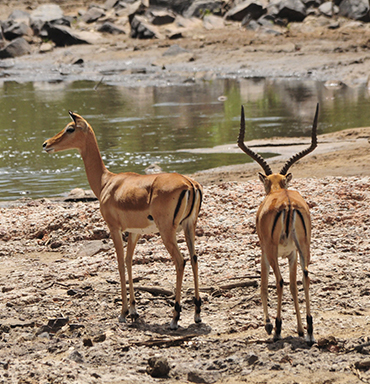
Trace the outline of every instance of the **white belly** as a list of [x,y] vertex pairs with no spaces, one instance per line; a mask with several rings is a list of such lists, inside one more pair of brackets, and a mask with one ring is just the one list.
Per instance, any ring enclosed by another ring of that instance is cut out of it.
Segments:
[[127,228],[123,231],[131,233],[144,234],[155,233],[159,232],[158,228],[157,227],[154,222],[144,228]]

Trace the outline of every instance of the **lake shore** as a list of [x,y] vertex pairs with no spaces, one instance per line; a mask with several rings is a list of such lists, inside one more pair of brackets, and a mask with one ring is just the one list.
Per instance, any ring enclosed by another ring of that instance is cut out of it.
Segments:
[[[370,193],[370,127],[348,130],[320,136],[318,149],[290,168],[293,175],[292,188],[299,190],[310,206],[312,222],[310,289],[315,338],[317,343],[310,347],[297,335],[295,314],[288,286],[284,286],[282,339],[274,343],[264,329],[259,287],[260,277],[260,249],[255,226],[255,213],[265,194],[257,176],[260,167],[251,163],[199,172],[192,176],[204,185],[204,201],[197,226],[195,246],[198,254],[202,305],[202,324],[193,324],[193,284],[190,263],[186,266],[183,289],[180,327],[176,332],[169,329],[174,297],[175,268],[158,234],[142,236],[137,246],[133,269],[139,321],[124,324],[118,322],[120,307],[119,277],[114,249],[108,229],[101,216],[98,201],[76,202],[22,199],[0,207],[0,381],[35,384],[44,383],[107,383],[112,384],[171,383],[270,384],[315,383],[357,384],[370,381],[370,263]],[[41,72],[45,80],[54,78],[53,65],[68,57],[81,58],[86,64],[79,73],[71,71],[56,75],[64,81],[72,81],[76,76],[100,82],[102,70],[113,68],[123,61],[130,61],[132,68],[145,68],[147,84],[190,81],[210,81],[216,76],[241,78],[254,76],[313,79],[351,86],[366,85],[369,67],[368,26],[343,20],[338,28],[329,29],[327,25],[309,19],[304,23],[300,23],[281,36],[261,35],[246,31],[231,23],[222,30],[201,30],[176,42],[190,52],[167,59],[162,56],[174,41],[137,41],[125,36],[104,41],[97,46],[77,46],[55,49],[46,55],[35,52],[28,56],[0,62],[9,76],[1,81],[29,81]],[[308,144],[307,139],[300,142],[294,139],[294,146],[273,147],[281,156],[268,162],[277,172],[286,158]],[[150,360],[166,361],[170,370],[165,380],[150,376]],[[276,313],[276,289],[272,273],[269,284],[270,315],[273,321]],[[17,6],[36,6],[32,1],[11,2],[0,5],[0,13]],[[135,72],[123,73],[116,81],[134,86],[137,81]],[[72,13],[85,2],[61,2]],[[284,281],[289,282],[288,262],[285,258],[281,262]],[[188,258],[184,235],[179,234],[179,248]],[[302,285],[300,281],[298,286],[303,320],[305,315]],[[258,142],[268,148],[280,139]],[[214,151],[237,151],[236,145]]]

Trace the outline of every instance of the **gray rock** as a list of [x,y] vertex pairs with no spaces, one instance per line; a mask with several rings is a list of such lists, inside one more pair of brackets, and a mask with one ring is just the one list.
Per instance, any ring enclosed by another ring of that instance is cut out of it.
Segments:
[[32,36],[33,32],[31,28],[26,24],[22,22],[16,22],[12,20],[7,20],[3,25],[3,32],[5,39],[9,40],[10,41],[23,36]]
[[73,30],[66,26],[62,26],[47,24],[46,28],[48,35],[49,39],[53,41],[57,46],[67,46],[79,44],[90,44],[86,39],[80,39],[78,32]]
[[246,17],[248,17],[255,20],[262,16],[266,11],[260,1],[256,0],[248,0],[239,4],[235,7],[231,9],[226,13],[225,18],[230,20],[241,21]]
[[278,12],[277,17],[283,19],[287,19],[289,22],[294,21],[303,21],[307,14],[306,9],[304,5],[301,1],[302,0],[282,0],[282,1],[278,3]]
[[151,12],[150,10],[151,19],[151,23],[154,25],[164,25],[169,24],[174,22],[175,18],[174,14],[166,11],[160,10],[152,10]]
[[30,53],[31,51],[31,47],[28,43],[23,37],[18,37],[20,38],[17,38],[0,50],[0,59],[7,58],[12,58],[22,56]]
[[248,20],[245,18],[242,23],[242,26],[246,28],[248,30],[254,31],[258,30],[261,26],[257,21],[252,19],[253,20],[248,19]]
[[102,17],[106,16],[105,15],[105,13],[102,9],[95,7],[91,7],[86,11],[82,17],[82,20],[87,23],[91,23],[95,22]]
[[221,15],[222,13],[222,9],[223,3],[224,2],[215,0],[216,1],[206,0],[195,0],[185,12],[184,11],[184,16],[189,18],[192,17],[203,17],[206,13],[210,12],[217,15]]
[[183,53],[188,53],[189,51],[183,48],[176,44],[174,44],[163,53],[163,56],[176,56]]
[[327,1],[319,6],[318,9],[320,13],[328,17],[332,17],[334,14],[338,14],[339,10],[338,6],[336,6],[333,2],[329,1]]
[[156,6],[161,7],[175,11],[178,14],[183,15],[185,11],[189,8],[194,1],[195,0],[151,0],[150,3],[151,6]]
[[110,249],[111,247],[107,244],[104,243],[100,240],[92,240],[94,241],[89,241],[84,243],[83,247],[81,249],[77,254],[78,256],[82,256],[91,257],[102,251],[106,251]]
[[30,17],[33,22],[37,20],[42,20],[40,21],[46,22],[56,20],[62,18],[63,18],[63,12],[61,8],[57,5],[53,4],[43,4],[38,7],[31,13]]
[[367,0],[343,0],[339,5],[339,14],[352,19],[366,22],[370,22],[369,1]]
[[140,15],[145,15],[143,14],[147,11],[147,7],[140,1],[137,1],[132,4],[131,4],[127,7],[128,17],[130,24],[131,24],[135,16]]
[[133,38],[146,39],[159,38],[160,36],[155,26],[151,25],[147,20],[147,19],[141,16],[135,15],[131,22],[131,37]]
[[224,22],[223,18],[215,15],[210,14],[212,15],[208,15],[204,16],[203,21],[204,28],[208,30],[216,29],[220,29],[224,27]]
[[96,28],[98,32],[113,34],[112,35],[124,34],[126,33],[124,29],[121,28],[116,26],[114,23],[110,22],[106,21],[108,22],[105,22]]
[[19,23],[24,23],[29,26],[30,24],[30,13],[25,11],[19,10],[15,10],[8,16],[8,20],[12,20]]
[[117,0],[108,0],[104,3],[103,7],[105,10],[109,10],[116,7],[119,3],[121,1]]
[[75,350],[76,351],[74,351],[69,355],[69,359],[77,363],[83,363],[84,361],[83,357],[81,353]]

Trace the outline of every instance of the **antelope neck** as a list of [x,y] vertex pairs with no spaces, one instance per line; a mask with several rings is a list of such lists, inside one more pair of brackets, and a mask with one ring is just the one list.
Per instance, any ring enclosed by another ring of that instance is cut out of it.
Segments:
[[92,129],[90,127],[86,140],[84,148],[80,150],[81,156],[83,160],[87,177],[91,188],[98,199],[100,199],[101,188],[103,183],[102,180],[104,175],[108,173],[108,171],[105,166],[103,162],[95,135]]

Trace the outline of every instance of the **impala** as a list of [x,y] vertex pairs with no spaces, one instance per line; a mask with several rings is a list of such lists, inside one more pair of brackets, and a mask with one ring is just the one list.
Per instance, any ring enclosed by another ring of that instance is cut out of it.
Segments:
[[259,177],[265,188],[266,196],[259,208],[257,213],[256,226],[262,252],[261,265],[261,296],[264,314],[264,321],[266,333],[271,334],[273,329],[268,313],[268,280],[270,265],[275,275],[278,299],[274,338],[275,341],[281,338],[281,330],[282,326],[281,313],[283,289],[283,279],[279,269],[278,256],[287,257],[289,261],[290,289],[293,298],[297,319],[299,337],[304,335],[298,300],[297,281],[297,250],[300,257],[300,263],[303,273],[303,283],[305,295],[307,323],[307,333],[306,340],[311,346],[315,341],[313,335],[313,324],[310,309],[308,267],[310,259],[311,220],[308,206],[300,194],[296,191],[286,189],[292,178],[292,174],[287,172],[291,166],[316,148],[317,144],[317,136],[316,136],[319,107],[318,103],[313,124],[311,143],[310,147],[289,158],[279,173],[272,173],[271,168],[263,158],[244,144],[245,126],[244,108],[242,106],[240,129],[238,140],[238,146],[261,166],[266,174],[259,173]]
[[[72,120],[63,130],[43,143],[43,148],[46,152],[51,153],[71,149],[77,149],[82,157],[90,186],[100,203],[100,211],[109,228],[116,252],[121,285],[122,309],[119,318],[119,322],[126,322],[126,318],[136,319],[138,315],[135,305],[132,271],[132,261],[135,247],[141,234],[159,232],[166,247],[174,262],[176,270],[176,279],[175,302],[172,321],[170,325],[171,329],[177,329],[181,310],[180,304],[182,283],[185,264],[184,258],[177,245],[176,232],[183,229],[190,255],[195,287],[195,312],[194,319],[196,323],[201,322],[201,299],[199,293],[197,257],[194,246],[196,224],[202,200],[202,187],[195,181],[185,176],[175,173],[166,173],[146,175],[141,175],[131,172],[115,174],[107,170],[102,159],[94,132],[89,123],[76,113],[69,112]],[[124,259],[124,246],[122,236],[123,231],[128,232],[127,253]],[[128,308],[126,288],[125,262],[127,269],[129,288],[130,304]]]

